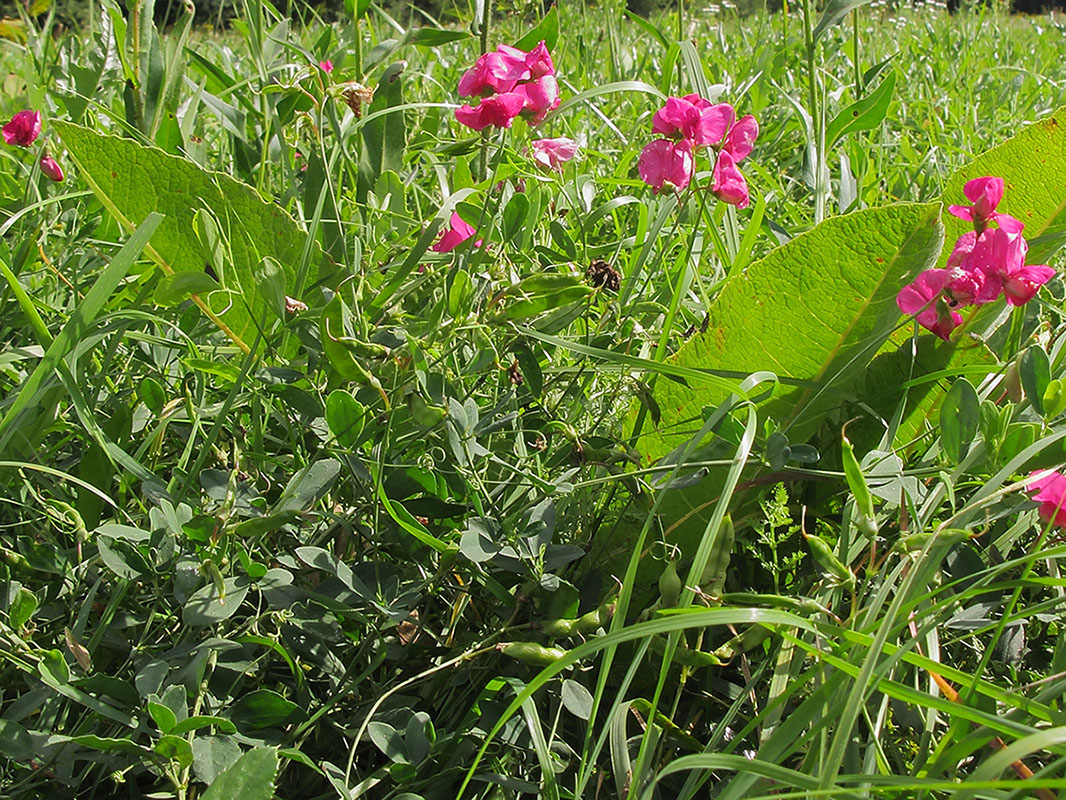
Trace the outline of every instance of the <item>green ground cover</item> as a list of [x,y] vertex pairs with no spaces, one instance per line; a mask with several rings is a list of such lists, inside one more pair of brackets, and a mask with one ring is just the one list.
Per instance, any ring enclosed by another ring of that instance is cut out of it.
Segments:
[[[93,3],[91,26],[74,36],[47,14],[3,25],[6,143],[0,153],[0,797],[321,798],[1056,797],[1066,786],[1062,695],[1066,688],[1059,472],[1066,458],[1062,277],[1018,270],[1061,266],[1066,233],[1066,74],[1062,19],[843,2],[739,18],[727,4],[641,19],[615,1],[457,8],[459,24],[354,0],[341,24],[295,23],[252,1],[229,32],[150,25],[152,4]],[[510,43],[530,52],[542,40],[550,52],[562,102],[542,122],[474,132],[456,121],[459,80],[481,54]],[[696,145],[676,192],[647,186],[656,111],[691,92],[758,120],[753,149]],[[1017,245],[1005,216],[966,221],[949,213],[985,175],[1004,179],[1000,212],[1023,221],[1028,266],[1001,272],[958,251]],[[996,284],[995,302],[952,301],[937,287],[904,317],[896,299],[948,264]],[[736,153],[751,203],[721,201],[722,152]],[[572,138],[578,154],[550,170],[533,158],[543,137]]]

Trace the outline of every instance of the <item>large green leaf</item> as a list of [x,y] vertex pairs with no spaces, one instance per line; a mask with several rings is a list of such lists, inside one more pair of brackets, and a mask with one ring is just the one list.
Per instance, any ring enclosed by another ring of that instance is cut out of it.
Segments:
[[855,413],[866,414],[871,410],[877,413],[879,419],[854,424],[848,429],[857,449],[864,452],[876,446],[883,433],[882,421],[889,422],[895,417],[899,402],[907,402],[894,435],[893,447],[903,448],[917,440],[926,431],[934,427],[945,393],[957,376],[969,376],[970,382],[977,383],[985,376],[1000,369],[998,360],[981,340],[965,337],[951,343],[945,343],[933,335],[922,333],[917,340],[917,347],[913,350],[910,336],[895,350],[886,350],[875,358],[863,372],[861,387],[856,393],[865,401]]
[[[1024,236],[1030,240],[1061,229],[1066,223],[1066,106],[1050,116],[1023,128],[1018,134],[980,155],[953,175],[946,183],[943,198],[945,204],[965,205],[969,202],[963,193],[964,184],[971,179],[986,176],[1002,177],[1007,187],[998,210],[1016,217],[1026,225]],[[972,224],[945,213],[944,219],[947,242],[951,245],[960,234],[972,229]],[[1035,247],[1028,262],[1042,264],[1049,253],[1046,249],[1039,253]],[[942,258],[946,259],[951,247],[946,247]],[[1037,255],[1041,256],[1041,261],[1033,260]]]
[[[824,413],[840,403],[840,397],[884,343],[901,318],[894,299],[900,287],[934,262],[944,241],[938,204],[902,204],[860,211],[826,221],[774,251],[729,280],[709,310],[708,329],[687,342],[671,360],[679,366],[720,370],[746,374],[767,369],[784,381],[772,398],[765,401],[764,412],[789,429],[790,439],[801,441],[818,426]],[[655,387],[655,398],[662,413],[657,432],[646,434],[641,448],[648,458],[659,457],[684,440],[690,419],[699,417],[703,407],[718,405],[725,395],[714,387],[696,387],[660,380]]]
[[[256,325],[271,318],[270,301],[259,289],[262,260],[269,256],[284,267],[287,287],[299,287],[297,273],[308,238],[290,215],[274,203],[264,199],[253,188],[225,174],[205,171],[193,162],[135,142],[62,121],[53,123],[83,177],[106,208],[130,231],[152,211],[165,215],[145,252],[167,273],[204,272],[206,259],[192,217],[201,208],[208,209],[221,226],[232,260],[218,277],[223,289],[199,298],[236,340],[245,341],[253,337]],[[323,260],[319,249],[315,248],[301,286],[310,286],[316,279]],[[290,293],[299,296],[299,288],[289,288]]]
[[275,780],[278,769],[278,755],[275,747],[259,747],[245,753],[231,766],[215,778],[208,789],[202,796],[202,800],[231,800],[236,797],[242,800],[269,800],[274,796]]

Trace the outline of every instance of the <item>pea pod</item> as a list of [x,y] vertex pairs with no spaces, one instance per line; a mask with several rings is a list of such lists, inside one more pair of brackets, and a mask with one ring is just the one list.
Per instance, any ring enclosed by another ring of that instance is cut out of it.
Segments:
[[855,505],[857,513],[856,524],[860,531],[869,538],[876,536],[878,530],[872,496],[853,447],[846,435],[842,432],[841,438],[842,444],[842,457],[845,476],[851,492],[855,500]]
[[555,647],[549,647],[531,642],[515,642],[499,646],[503,654],[527,664],[534,666],[549,666],[567,655],[568,651]]
[[805,533],[804,536],[807,541],[813,555],[818,564],[841,585],[851,588],[855,586],[855,576],[847,566],[837,558],[829,544],[819,537]]
[[554,619],[542,625],[541,629],[544,634],[550,638],[554,639],[567,637],[573,634],[577,621],[576,619]]
[[716,541],[705,566],[701,580],[701,586],[706,593],[712,596],[720,596],[723,591],[735,541],[735,531],[731,516],[727,514],[723,519]]
[[660,592],[661,604],[663,608],[672,608],[677,605],[680,594],[682,583],[677,573],[677,568],[676,561],[670,559],[667,563],[658,581],[658,587]]
[[934,537],[933,546],[953,546],[974,537],[970,532],[960,529],[946,529],[936,533],[916,533],[907,535],[900,538],[897,543],[897,547],[907,553],[916,553],[922,551]]
[[575,633],[586,635],[593,633],[600,628],[605,627],[610,620],[614,612],[616,602],[612,600],[583,615],[577,619],[574,629]]
[[742,633],[737,635],[715,650],[712,655],[724,663],[731,661],[738,653],[749,652],[763,643],[771,634],[771,630],[761,625],[753,625]]

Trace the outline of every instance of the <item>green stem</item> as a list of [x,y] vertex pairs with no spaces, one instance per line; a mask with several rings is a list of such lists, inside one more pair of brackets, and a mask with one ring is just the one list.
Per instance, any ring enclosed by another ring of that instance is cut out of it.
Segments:
[[863,92],[862,83],[862,75],[860,65],[859,9],[857,7],[852,13],[852,33],[853,59],[855,86],[855,97],[857,101],[861,97]]
[[808,102],[811,115],[815,143],[815,152],[812,166],[814,173],[815,225],[824,220],[826,195],[824,178],[825,140],[824,122],[819,101],[817,70],[817,44],[813,32],[813,0],[804,0],[802,6],[808,78]]
[[[480,53],[485,55],[489,50],[489,35],[491,20],[492,0],[484,0],[479,28],[479,35]],[[478,160],[477,180],[482,180],[487,176],[488,154],[490,143],[489,136],[486,131],[482,131],[481,149]]]

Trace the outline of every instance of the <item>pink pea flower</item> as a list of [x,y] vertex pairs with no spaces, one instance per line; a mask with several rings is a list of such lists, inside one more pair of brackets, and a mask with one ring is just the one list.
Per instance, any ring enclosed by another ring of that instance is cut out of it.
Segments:
[[756,119],[750,114],[744,116],[734,124],[730,128],[723,145],[723,151],[727,151],[736,163],[741,161],[751,153],[754,141],[758,135],[759,129]]
[[[463,242],[475,235],[475,228],[460,217],[458,213],[453,212],[451,216],[449,226],[435,244],[430,247],[432,251],[443,253],[451,252]],[[474,246],[480,246],[483,240],[476,240]]]
[[519,80],[530,78],[530,71],[523,58],[517,58],[496,52],[482,54],[476,61],[474,66],[463,74],[458,85],[458,94],[462,97],[474,97],[497,93],[511,92]]
[[919,274],[914,281],[901,289],[897,295],[896,302],[902,313],[915,316],[918,323],[944,340],[948,340],[951,331],[962,323],[962,316],[949,308],[943,294],[952,279],[951,271],[944,269],[930,269]]
[[545,75],[536,80],[521,84],[515,87],[515,93],[520,94],[526,99],[521,114],[528,119],[530,125],[537,125],[544,119],[548,112],[557,107],[561,101],[557,81],[553,75]]
[[744,209],[749,203],[749,191],[744,176],[736,166],[734,159],[728,151],[724,149],[718,155],[714,167],[713,176],[712,193],[721,201]]
[[566,137],[536,139],[530,143],[529,154],[536,164],[542,168],[561,172],[563,164],[574,158],[578,150],[578,145],[574,140]]
[[319,68],[328,74],[332,72],[334,67],[332,61],[328,59],[319,62]]
[[[560,95],[553,62],[545,42],[541,42],[529,52],[507,45],[500,45],[495,52],[482,54],[477,60],[474,66],[463,74],[458,84],[458,94],[462,97],[481,97],[481,101],[477,107],[465,105],[455,111],[457,121],[479,131],[490,125],[498,127],[510,127],[514,117],[521,114],[533,125],[540,123],[550,111],[560,104]],[[522,105],[516,108],[514,98],[520,98]]]
[[514,118],[520,114],[526,105],[527,100],[524,95],[514,92],[509,92],[482,98],[477,107],[465,105],[455,110],[455,117],[462,124],[479,132],[490,125],[501,128],[510,128]]
[[1046,523],[1050,523],[1060,527],[1066,527],[1066,476],[1059,472],[1050,470],[1043,470],[1030,473],[1030,477],[1041,476],[1036,480],[1030,482],[1027,487],[1027,491],[1031,492],[1036,491],[1032,499],[1040,503],[1038,511],[1040,518]]
[[1028,245],[1020,233],[1011,233],[1001,227],[997,229],[987,229],[980,234],[967,260],[967,267],[984,273],[986,281],[997,297],[1001,291],[1009,304],[1016,306],[1023,305],[1033,298],[1041,286],[1048,282],[1056,271],[1045,265],[1025,265],[1024,261],[1028,250]]
[[690,183],[694,169],[694,162],[691,143],[687,140],[676,142],[666,139],[656,139],[644,147],[638,161],[638,169],[641,179],[657,193],[665,188],[675,190],[684,189]]
[[41,113],[34,110],[25,110],[17,113],[12,118],[2,129],[3,136],[6,143],[26,147],[31,145],[37,138],[41,131]]
[[973,222],[976,231],[980,233],[986,229],[991,221],[996,221],[1001,229],[1011,233],[1020,233],[1024,225],[1012,216],[995,212],[1005,192],[1003,178],[987,176],[968,181],[964,186],[964,195],[974,204],[970,206],[956,205],[949,205],[948,210],[955,217]]
[[50,154],[44,153],[39,160],[39,165],[42,173],[55,182],[62,182],[64,179],[64,174],[62,169],[55,159]]
[[672,97],[667,99],[666,103],[653,117],[652,132],[673,139],[687,139],[697,148],[720,144],[735,120],[735,110],[728,104],[713,104],[696,94],[691,94],[681,98]]

